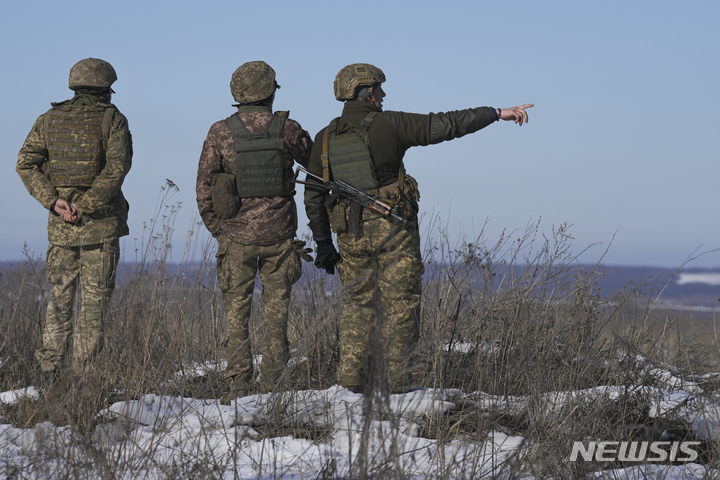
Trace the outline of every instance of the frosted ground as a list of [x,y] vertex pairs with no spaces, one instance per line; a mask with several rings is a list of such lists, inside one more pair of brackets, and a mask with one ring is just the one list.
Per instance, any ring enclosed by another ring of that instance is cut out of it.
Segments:
[[714,272],[692,272],[688,273],[683,273],[679,275],[676,281],[677,284],[682,285],[693,283],[701,283],[714,286],[720,286],[720,273]]
[[[481,442],[459,435],[445,443],[420,435],[429,419],[452,412],[459,403],[474,405],[482,410],[512,414],[527,411],[530,397],[501,398],[479,392],[465,393],[458,390],[423,389],[402,395],[391,395],[374,401],[337,386],[325,390],[248,396],[227,407],[214,400],[147,395],[115,403],[100,413],[101,421],[88,438],[76,435],[70,427],[57,427],[47,421],[29,429],[16,428],[0,420],[0,478],[35,479],[62,478],[102,478],[103,465],[112,464],[115,478],[134,479],[203,478],[311,479],[318,478],[346,478],[355,477],[363,443],[367,446],[367,471],[376,473],[371,478],[383,478],[383,473],[399,468],[408,479],[453,478],[535,478],[513,466],[528,450],[525,438],[500,431],[488,431]],[[650,399],[650,416],[661,416],[671,410],[687,424],[696,440],[707,441],[720,440],[720,399],[702,391],[702,384],[717,379],[718,375],[698,376],[692,381],[674,376],[669,368],[654,366],[651,372],[662,387],[635,387],[636,393]],[[719,478],[719,465],[688,463],[677,465],[649,464],[595,473],[595,478],[627,479],[654,478],[672,479]],[[572,392],[553,392],[531,400],[551,414],[598,395],[612,398],[626,392],[627,387],[610,386]],[[276,422],[279,414],[282,423],[328,433],[312,440],[285,435],[269,439],[258,431],[271,420]],[[0,403],[11,404],[25,396],[40,397],[39,390],[31,388],[0,393]],[[368,419],[364,413],[369,403],[374,414]]]
[[[38,422],[33,428],[16,428],[0,415],[0,479],[110,478],[141,479],[324,479],[356,477],[363,461],[372,478],[381,479],[388,472],[416,480],[498,478],[533,479],[520,460],[533,449],[527,438],[500,429],[484,431],[482,436],[456,435],[441,442],[426,433],[433,420],[465,408],[511,416],[531,413],[561,417],[564,412],[594,398],[614,399],[631,391],[647,400],[651,418],[661,418],[670,414],[686,425],[692,439],[709,444],[720,441],[720,373],[689,377],[677,375],[672,367],[636,358],[645,368],[654,386],[605,386],[581,391],[544,393],[541,398],[492,396],[481,392],[428,389],[383,398],[358,395],[336,386],[329,389],[249,396],[224,407],[218,400],[139,394],[132,400],[116,402],[98,415],[98,424],[88,436],[81,436],[71,427]],[[720,478],[720,464],[716,457],[710,463],[648,464],[597,471],[590,478],[623,479],[693,479]],[[0,406],[13,405],[27,397],[41,399],[41,392],[34,387],[0,393]],[[677,282],[697,282],[720,286],[720,273],[694,273],[681,276]],[[210,365],[184,370],[186,378],[224,369],[223,365]],[[273,424],[280,435],[269,437],[265,426]]]

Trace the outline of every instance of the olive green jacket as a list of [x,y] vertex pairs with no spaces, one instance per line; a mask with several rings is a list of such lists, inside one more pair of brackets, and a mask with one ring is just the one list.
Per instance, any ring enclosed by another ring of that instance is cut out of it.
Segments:
[[[127,120],[116,108],[111,121],[105,157],[105,165],[90,187],[54,187],[42,171],[43,166],[48,159],[48,151],[45,138],[44,114],[37,119],[19,153],[16,170],[30,194],[49,211],[48,226],[48,238],[50,243],[63,246],[76,246],[97,244],[129,234],[127,223],[129,205],[122,194],[121,187],[124,179],[131,167],[132,157],[132,141]],[[75,204],[81,219],[79,223],[73,224],[64,221],[51,209],[59,198]],[[98,103],[100,99],[91,95],[77,95],[63,104],[84,106]]]
[[[368,131],[369,142],[379,188],[397,181],[400,167],[405,153],[410,147],[431,145],[456,138],[478,131],[493,122],[493,116],[489,107],[474,108],[443,113],[417,114],[393,111],[383,111],[375,117]],[[316,240],[327,237],[331,232],[327,211],[324,206],[325,194],[319,189],[305,188],[305,205],[310,227]],[[352,127],[358,129],[363,119],[372,111],[381,111],[373,103],[363,100],[346,101],[336,132],[341,133]],[[322,139],[325,128],[316,135],[310,158],[308,170],[322,178]]]

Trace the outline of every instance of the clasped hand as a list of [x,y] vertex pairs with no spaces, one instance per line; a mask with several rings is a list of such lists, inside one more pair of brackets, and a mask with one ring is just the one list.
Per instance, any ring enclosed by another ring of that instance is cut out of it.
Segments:
[[79,222],[80,218],[78,214],[76,205],[61,199],[58,199],[53,206],[53,210],[66,222],[75,224]]

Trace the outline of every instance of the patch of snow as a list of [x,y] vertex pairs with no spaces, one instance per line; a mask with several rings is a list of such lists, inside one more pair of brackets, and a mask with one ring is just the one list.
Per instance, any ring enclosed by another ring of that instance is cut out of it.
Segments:
[[26,388],[4,392],[0,393],[0,404],[11,405],[15,404],[22,399],[27,397],[33,400],[39,399],[41,394],[40,390],[36,387],[32,386]]
[[713,286],[720,286],[720,273],[704,272],[697,272],[695,273],[688,273],[680,274],[677,280],[675,284],[682,285],[693,283],[701,283]]
[[[515,464],[527,452],[528,438],[497,430],[484,432],[483,440],[459,435],[439,440],[419,436],[423,426],[442,415],[455,410],[459,404],[475,406],[479,411],[519,416],[558,417],[603,399],[610,402],[631,395],[646,404],[651,418],[673,417],[687,424],[697,440],[720,441],[720,399],[712,392],[703,393],[697,383],[677,376],[669,366],[634,358],[657,380],[656,386],[602,386],[585,390],[549,392],[531,397],[496,396],[481,392],[465,393],[457,389],[423,389],[400,395],[367,397],[337,386],[326,389],[256,395],[236,399],[227,406],[214,399],[197,399],[146,394],[135,400],[117,402],[98,414],[99,423],[91,435],[93,446],[68,427],[57,427],[47,421],[27,430],[0,424],[0,478],[10,477],[20,470],[27,479],[51,478],[81,464],[88,478],[107,476],[96,456],[104,455],[111,463],[116,478],[167,479],[170,472],[183,478],[193,478],[193,468],[213,468],[196,472],[199,476],[217,478],[345,478],[356,472],[357,462],[364,448],[368,470],[382,473],[390,458],[406,477],[415,480],[438,478],[507,478],[510,464]],[[643,465],[592,473],[591,478],[643,478],[688,479],[713,477],[720,473],[713,465]],[[36,387],[0,393],[0,403],[11,404],[24,396],[40,397]],[[322,439],[311,440],[289,436],[287,432],[302,432],[305,425],[323,429]],[[199,375],[220,366],[198,365],[184,369],[186,375]],[[266,425],[285,433],[269,438]],[[715,376],[707,375],[694,380],[713,380]]]

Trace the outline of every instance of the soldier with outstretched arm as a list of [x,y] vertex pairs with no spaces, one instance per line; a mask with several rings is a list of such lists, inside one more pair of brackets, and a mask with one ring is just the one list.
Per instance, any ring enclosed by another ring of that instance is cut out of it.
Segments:
[[[343,306],[340,322],[340,362],[338,378],[340,384],[357,393],[371,385],[383,387],[391,392],[406,392],[412,385],[411,357],[419,337],[419,316],[423,267],[417,215],[419,195],[417,182],[404,171],[403,158],[408,148],[440,143],[475,132],[499,120],[512,121],[519,125],[527,123],[530,104],[507,108],[482,107],[435,114],[418,114],[382,110],[385,76],[378,67],[359,63],[346,66],[337,74],[334,84],[335,98],[344,103],[342,114],[317,134],[311,154],[306,181],[317,186],[307,185],[305,189],[306,211],[317,247],[315,265],[333,275],[337,266],[344,289]],[[342,197],[328,203],[328,192],[320,184],[341,180],[372,195],[403,215],[404,221],[363,207],[356,202]],[[367,374],[371,371],[387,373],[382,385],[377,385],[378,377]],[[333,243],[332,232],[337,235],[338,252]]]

